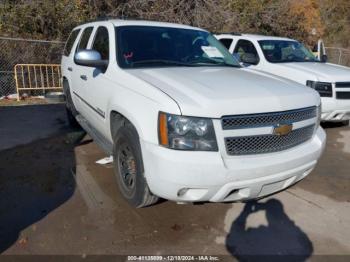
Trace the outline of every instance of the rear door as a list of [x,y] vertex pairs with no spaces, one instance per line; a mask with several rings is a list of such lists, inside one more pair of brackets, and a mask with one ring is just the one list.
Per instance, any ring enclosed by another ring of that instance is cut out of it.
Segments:
[[[73,99],[79,100],[79,106],[78,110],[80,114],[81,114],[86,118],[88,114],[89,110],[89,106],[86,102],[86,98],[84,98],[85,89],[87,88],[87,76],[89,69],[89,67],[78,65],[74,62],[74,56],[71,68],[72,70],[71,76],[72,82],[72,93]],[[81,50],[88,49],[89,44],[93,30],[93,26],[88,27],[84,28],[80,36],[80,38],[75,50],[74,51],[74,55]]]
[[219,41],[232,53],[233,50],[232,49],[233,40],[232,38],[222,37],[223,38],[219,38]]
[[243,66],[250,67],[256,67],[260,62],[260,58],[258,53],[257,50],[252,42],[248,40],[242,39],[241,39],[237,41],[237,43],[234,48],[233,53],[235,55],[239,57],[240,57],[241,60],[243,60],[244,56],[249,57],[254,57],[256,58],[256,62],[242,62]]
[[77,44],[77,40],[81,31],[81,29],[79,28],[72,31],[67,41],[62,55],[61,68],[62,76],[66,78],[68,81],[70,92],[71,98],[73,99],[76,109],[80,110],[79,109],[80,105],[78,100],[76,100],[72,93],[74,87],[72,82],[74,62],[74,49]]

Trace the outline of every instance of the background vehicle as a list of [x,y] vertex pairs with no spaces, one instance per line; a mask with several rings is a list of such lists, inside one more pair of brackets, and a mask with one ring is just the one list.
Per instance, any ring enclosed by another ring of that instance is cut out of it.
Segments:
[[319,127],[320,107],[320,98],[314,90],[290,81],[242,68],[229,52],[208,31],[183,25],[141,21],[110,20],[82,25],[74,29],[68,40],[62,60],[63,83],[67,101],[67,113],[73,124],[74,116],[83,127],[106,152],[114,156],[115,174],[121,193],[133,206],[140,207],[152,204],[160,197],[176,201],[187,202],[209,201],[216,202],[244,200],[258,198],[284,189],[307,176],[317,163],[325,144],[325,132]]
[[317,42],[317,44],[315,44],[312,50],[314,56],[319,60],[321,60],[326,61],[327,59],[326,49],[324,43],[322,39],[319,39]]
[[255,69],[289,79],[310,87],[318,91],[322,99],[322,120],[327,121],[348,121],[350,118],[350,68],[334,64],[326,63],[327,58],[324,54],[319,61],[305,46],[293,39],[277,37],[243,34],[221,34],[216,36],[227,48],[233,54],[240,58],[243,65]]

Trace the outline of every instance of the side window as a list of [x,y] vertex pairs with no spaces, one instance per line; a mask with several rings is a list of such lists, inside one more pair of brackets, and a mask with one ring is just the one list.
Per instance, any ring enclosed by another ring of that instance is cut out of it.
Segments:
[[239,58],[240,56],[242,62],[250,64],[257,65],[259,62],[259,57],[256,49],[252,42],[251,42],[247,40],[239,40],[234,50],[234,53],[239,55]]
[[79,43],[76,51],[82,50],[87,48],[87,45],[89,41],[89,39],[93,30],[93,27],[89,27],[85,29],[84,30],[80,39],[80,42]]
[[73,46],[78,35],[80,31],[80,29],[75,29],[77,30],[72,31],[66,43],[63,53],[65,56],[69,56],[71,52]]
[[97,29],[92,49],[97,51],[101,54],[101,58],[104,60],[109,60],[109,38],[108,29],[105,27],[101,26]]
[[230,47],[233,41],[232,39],[224,38],[223,38],[219,40],[227,49],[230,49]]

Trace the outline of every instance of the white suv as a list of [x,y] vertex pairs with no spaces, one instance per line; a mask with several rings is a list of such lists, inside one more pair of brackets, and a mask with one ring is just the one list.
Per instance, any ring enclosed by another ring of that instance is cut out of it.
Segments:
[[69,119],[73,124],[75,118],[108,155],[113,155],[116,178],[121,192],[132,205],[139,207],[150,205],[160,197],[179,202],[197,202],[208,201],[215,202],[244,200],[258,198],[284,189],[307,176],[315,166],[325,145],[325,133],[319,125],[320,96],[314,90],[293,82],[242,68],[229,52],[208,31],[183,25],[141,21],[110,20],[82,25],[75,28],[68,39],[62,60],[62,72]]
[[232,53],[239,57],[243,65],[255,69],[289,79],[310,87],[319,92],[322,100],[322,121],[348,121],[350,118],[350,68],[334,64],[326,63],[327,58],[325,55],[319,60],[303,45],[295,40],[287,38],[245,34],[222,34],[216,36],[227,48]]

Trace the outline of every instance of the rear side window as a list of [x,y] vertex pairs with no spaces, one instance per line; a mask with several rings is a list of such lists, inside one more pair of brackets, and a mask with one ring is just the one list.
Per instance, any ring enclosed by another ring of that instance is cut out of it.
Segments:
[[101,54],[101,58],[104,60],[109,60],[109,38],[108,29],[105,27],[102,26],[97,29],[94,42],[92,48],[92,49],[97,51]]
[[87,45],[89,41],[91,34],[93,30],[93,27],[89,27],[85,29],[84,30],[80,39],[80,41],[76,51],[82,50],[87,48]]
[[228,49],[229,49],[233,41],[232,39],[225,38],[218,40]]
[[77,29],[73,31],[72,32],[69,37],[66,43],[63,54],[66,56],[69,56],[70,54],[75,41],[80,31],[80,29]]
[[257,51],[253,43],[248,40],[239,40],[235,48],[234,52],[235,54],[239,54],[240,56],[241,57],[247,54],[248,55],[254,56],[256,57],[258,62],[253,64],[258,64],[259,62],[259,56]]

